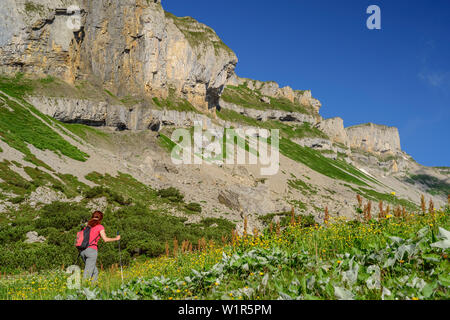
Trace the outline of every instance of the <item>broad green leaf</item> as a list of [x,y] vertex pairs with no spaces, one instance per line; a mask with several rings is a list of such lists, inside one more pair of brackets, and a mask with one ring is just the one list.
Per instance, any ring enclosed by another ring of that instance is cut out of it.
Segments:
[[446,249],[450,248],[450,232],[440,227],[439,228],[439,238],[444,240],[442,240],[431,244],[431,247],[441,248],[442,249]]
[[354,294],[350,291],[346,289],[341,287],[335,286],[334,289],[334,293],[337,299],[342,300],[353,300],[354,296]]

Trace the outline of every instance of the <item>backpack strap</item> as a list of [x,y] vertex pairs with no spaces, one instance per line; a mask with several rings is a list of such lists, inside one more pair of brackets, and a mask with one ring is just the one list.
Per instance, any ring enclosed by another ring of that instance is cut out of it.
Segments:
[[100,233],[92,242],[88,244],[88,247],[86,249],[88,248],[95,242],[100,238]]

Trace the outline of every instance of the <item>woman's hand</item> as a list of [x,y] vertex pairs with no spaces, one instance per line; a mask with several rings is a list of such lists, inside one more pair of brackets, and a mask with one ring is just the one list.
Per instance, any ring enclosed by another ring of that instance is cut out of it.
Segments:
[[119,241],[121,238],[121,236],[119,235],[114,239],[117,241]]

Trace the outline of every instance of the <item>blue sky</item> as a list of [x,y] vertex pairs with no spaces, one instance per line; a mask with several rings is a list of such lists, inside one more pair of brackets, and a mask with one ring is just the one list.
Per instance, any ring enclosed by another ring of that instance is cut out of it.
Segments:
[[[450,166],[450,0],[398,0],[392,1],[336,0],[279,0],[275,1],[237,0],[218,1],[214,0],[162,0],[164,9],[178,16],[191,16],[213,28],[222,39],[237,54],[239,61],[236,70],[238,76],[267,81],[272,79],[282,86],[288,85],[295,89],[311,89],[313,96],[322,102],[321,115],[326,118],[337,116],[343,118],[345,126],[371,122],[399,127],[402,149],[412,155],[419,163],[430,166]],[[366,12],[367,7],[373,4],[381,8],[381,30],[367,30],[366,21],[369,16]]]

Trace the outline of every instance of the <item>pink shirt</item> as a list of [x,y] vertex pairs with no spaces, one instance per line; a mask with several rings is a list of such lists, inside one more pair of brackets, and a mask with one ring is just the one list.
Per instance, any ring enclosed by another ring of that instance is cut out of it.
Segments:
[[91,229],[90,233],[89,244],[92,244],[87,248],[91,248],[97,250],[99,250],[98,249],[97,245],[100,238],[100,232],[105,229],[104,228],[103,226],[99,224]]

